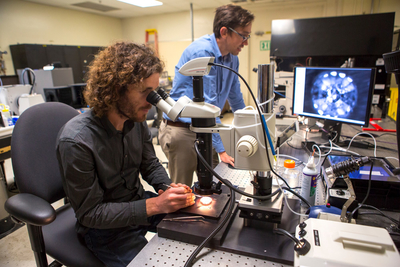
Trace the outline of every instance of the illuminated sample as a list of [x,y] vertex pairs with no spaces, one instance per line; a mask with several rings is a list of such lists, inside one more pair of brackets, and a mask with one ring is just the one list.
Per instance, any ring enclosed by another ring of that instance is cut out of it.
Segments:
[[313,107],[318,114],[335,118],[336,117],[347,118],[354,108],[357,102],[357,88],[352,78],[344,73],[336,71],[322,73],[316,77],[312,89],[312,99]]
[[212,198],[210,197],[202,197],[200,200],[200,202],[201,204],[206,206],[211,204],[212,202]]

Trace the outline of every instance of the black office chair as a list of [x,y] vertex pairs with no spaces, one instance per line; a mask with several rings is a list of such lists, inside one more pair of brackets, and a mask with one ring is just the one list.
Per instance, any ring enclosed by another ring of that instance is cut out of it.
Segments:
[[153,120],[153,121],[149,127],[151,134],[152,138],[157,138],[157,144],[159,144],[158,134],[160,122],[160,119],[158,113],[158,109],[154,106],[152,106],[147,115],[146,121],[147,120]]
[[90,266],[97,267],[104,265],[87,247],[75,231],[76,218],[73,210],[68,203],[55,210],[50,204],[66,197],[63,187],[58,163],[56,155],[56,138],[61,127],[69,120],[79,113],[73,108],[60,102],[45,102],[31,107],[23,112],[19,118],[13,130],[11,145],[11,155],[16,184],[19,189],[20,193],[9,198],[5,204],[5,208],[15,221],[26,223],[37,266],[48,266],[46,254],[55,259],[51,266],[79,266],[86,267]]

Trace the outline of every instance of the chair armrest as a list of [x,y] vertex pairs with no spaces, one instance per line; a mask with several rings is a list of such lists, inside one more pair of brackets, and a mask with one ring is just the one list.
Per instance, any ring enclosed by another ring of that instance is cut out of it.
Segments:
[[56,217],[56,213],[52,205],[43,199],[34,195],[26,193],[21,193],[11,197],[6,201],[4,206],[6,211],[12,216],[19,220],[28,224],[39,226],[47,225],[54,221]]

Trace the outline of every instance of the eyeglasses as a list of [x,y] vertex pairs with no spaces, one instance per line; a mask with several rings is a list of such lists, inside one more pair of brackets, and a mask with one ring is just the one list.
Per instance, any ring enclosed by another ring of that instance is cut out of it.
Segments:
[[243,39],[242,43],[243,42],[247,41],[250,37],[250,35],[247,36],[247,37],[239,33],[230,27],[228,27],[228,29],[234,32],[242,38]]

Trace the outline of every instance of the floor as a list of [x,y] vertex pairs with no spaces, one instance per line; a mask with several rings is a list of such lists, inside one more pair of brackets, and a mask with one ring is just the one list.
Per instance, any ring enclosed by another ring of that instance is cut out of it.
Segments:
[[[34,257],[29,240],[28,234],[26,226],[23,226],[16,230],[10,234],[0,239],[0,267],[35,267],[36,265]],[[157,155],[163,165],[163,166],[167,166],[168,161],[166,157],[162,151],[159,145],[155,144],[154,146]],[[225,113],[221,121],[227,124],[231,123],[233,117],[233,113]],[[6,173],[7,181],[8,183],[11,175],[12,177],[12,171],[9,170],[10,163],[9,166],[6,166]],[[155,235],[153,233],[149,233],[146,237],[149,239]],[[150,189],[148,185],[144,182],[144,186],[146,190]],[[54,203],[53,206],[57,207],[61,204],[57,203]],[[52,259],[48,256],[48,262],[51,263]],[[194,182],[198,179],[194,174]]]

